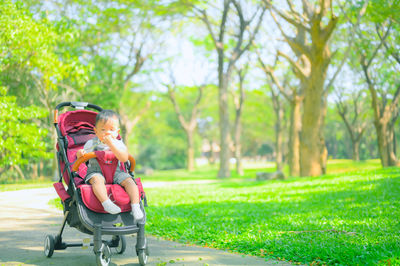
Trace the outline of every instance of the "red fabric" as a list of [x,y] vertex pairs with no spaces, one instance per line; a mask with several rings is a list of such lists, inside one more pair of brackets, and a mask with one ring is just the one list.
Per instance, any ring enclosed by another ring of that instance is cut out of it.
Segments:
[[[78,170],[78,173],[81,178],[75,177],[77,178],[74,178],[75,183],[77,186],[84,183],[84,179],[83,179],[86,175],[87,168],[86,164],[81,164]],[[67,150],[67,158],[69,162],[69,163],[73,163],[76,159],[76,154],[77,150],[81,149],[83,147],[76,147]],[[64,162],[60,162],[60,167],[62,174],[63,172],[63,177],[66,184],[69,184],[69,176],[67,170],[63,169],[65,168],[65,164]]]
[[[81,196],[84,203],[90,210],[97,212],[103,213],[107,213],[104,209],[100,202],[97,198],[93,192],[92,187],[93,186],[85,184],[80,186],[79,187],[79,188],[81,192]],[[120,207],[122,212],[132,211],[131,210],[130,200],[127,204],[121,204],[121,199],[128,197],[129,200],[129,197],[125,191],[120,185],[116,184],[112,185],[108,184],[106,185],[107,193],[112,201]],[[119,195],[117,200],[115,200],[113,191],[119,191],[115,195]],[[117,186],[120,188],[113,188],[113,186]]]
[[143,199],[144,199],[145,195],[145,194],[142,183],[141,184],[141,179],[139,178],[135,178],[136,183],[139,191],[140,198]]
[[65,202],[65,200],[71,197],[67,192],[65,189],[64,184],[63,186],[62,182],[56,182],[58,183],[54,183],[53,185],[57,193],[63,202]]
[[69,111],[64,113],[59,116],[59,127],[61,132],[63,136],[67,135],[67,133],[70,133],[78,131],[81,127],[88,128],[92,128],[95,126],[95,122],[97,114],[98,113],[93,111],[87,110],[78,110],[74,111]]
[[111,187],[111,195],[109,195],[109,196],[113,202],[114,202],[118,205],[121,206],[128,204],[130,204],[130,200],[129,196],[126,192],[121,186],[117,184],[113,184]]
[[[75,111],[68,111],[64,113],[59,116],[59,121],[58,125],[63,136],[65,136],[68,142],[67,153],[67,158],[69,163],[72,164],[76,159],[76,154],[77,150],[82,149],[84,144],[91,138],[95,137],[94,131],[95,121],[98,112],[87,110],[77,110]],[[87,167],[85,164],[81,164],[79,168],[78,173],[81,178],[74,178],[75,184],[78,185],[85,183],[83,179],[86,175]],[[61,170],[65,183],[68,184],[70,178],[67,171],[64,171],[65,163],[61,161],[60,166]],[[57,150],[59,150],[58,144],[57,142]]]
[[95,151],[96,157],[97,155],[97,160],[99,164],[102,171],[102,173],[106,180],[106,184],[113,184],[113,177],[115,172],[118,165],[118,160],[112,151]]

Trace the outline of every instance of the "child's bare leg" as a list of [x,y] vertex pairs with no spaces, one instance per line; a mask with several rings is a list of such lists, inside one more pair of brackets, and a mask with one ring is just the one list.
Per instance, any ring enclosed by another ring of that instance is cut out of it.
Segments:
[[107,192],[104,182],[104,180],[101,176],[97,175],[94,175],[89,181],[89,182],[92,186],[93,191],[99,201],[102,202],[106,201],[108,199]]
[[105,211],[112,214],[116,214],[121,212],[121,209],[111,201],[108,197],[106,188],[103,177],[98,175],[94,175],[89,181],[89,182],[92,186],[93,191],[98,200],[100,201]]
[[124,187],[125,191],[126,191],[130,198],[131,204],[138,203],[139,203],[139,192],[137,187],[135,183],[132,178],[126,178],[125,180],[121,182],[121,186]]
[[132,178],[126,178],[125,180],[121,182],[121,186],[124,187],[125,191],[126,191],[130,198],[133,215],[135,219],[139,220],[143,218],[143,216],[144,216],[139,204],[139,192],[137,186],[133,180]]

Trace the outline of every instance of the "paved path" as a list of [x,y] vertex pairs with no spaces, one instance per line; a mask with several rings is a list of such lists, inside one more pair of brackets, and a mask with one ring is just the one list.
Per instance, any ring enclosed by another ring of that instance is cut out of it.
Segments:
[[[43,255],[43,241],[47,234],[56,235],[59,231],[63,216],[61,211],[51,208],[48,204],[49,200],[57,198],[57,195],[52,187],[50,188],[25,190],[5,192],[0,192],[0,265],[62,265],[96,265],[95,257],[91,247],[85,250],[81,248],[71,248],[61,251],[55,251],[51,259]],[[238,255],[214,249],[185,245],[163,240],[147,235],[150,249],[150,255],[148,265],[278,265],[291,265],[280,262],[271,261],[267,262],[260,258]],[[112,256],[111,265],[139,265],[137,257],[134,251],[136,240],[134,236],[127,236],[127,248],[124,254],[120,255],[116,254]],[[83,234],[67,225],[62,238],[68,242],[81,242],[83,238],[91,238],[91,236]]]

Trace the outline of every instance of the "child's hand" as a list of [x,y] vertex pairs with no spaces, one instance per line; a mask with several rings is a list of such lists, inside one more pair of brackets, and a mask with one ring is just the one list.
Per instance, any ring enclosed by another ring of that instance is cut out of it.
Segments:
[[79,149],[81,150],[78,150],[76,154],[77,158],[79,158],[83,156],[84,154],[85,156],[85,152],[86,153],[84,149]]
[[104,137],[103,142],[108,146],[110,146],[113,141],[114,137],[110,134],[106,134]]

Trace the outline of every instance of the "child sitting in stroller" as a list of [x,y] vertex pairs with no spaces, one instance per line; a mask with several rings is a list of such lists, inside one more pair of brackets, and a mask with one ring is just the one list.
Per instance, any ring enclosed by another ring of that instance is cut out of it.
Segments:
[[[119,118],[118,114],[111,110],[103,110],[97,114],[94,131],[95,131],[96,137],[86,142],[83,148],[77,151],[77,158],[81,157],[86,153],[97,151],[111,150],[119,161],[122,163],[128,161],[128,150],[122,140],[117,139],[120,130],[119,127]],[[90,159],[88,164],[87,173],[85,177],[85,182],[91,184],[94,194],[101,203],[105,211],[112,214],[116,214],[121,212],[120,207],[113,203],[108,196],[105,184],[106,180],[102,173],[100,166],[96,159]],[[139,201],[139,190],[133,179],[129,174],[124,172],[118,167],[117,168],[113,178],[113,182],[122,186],[129,196],[131,204],[133,216],[136,221],[143,219],[144,215],[140,208]]]

